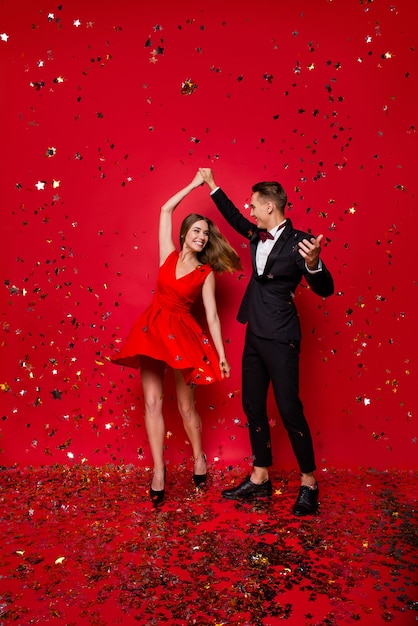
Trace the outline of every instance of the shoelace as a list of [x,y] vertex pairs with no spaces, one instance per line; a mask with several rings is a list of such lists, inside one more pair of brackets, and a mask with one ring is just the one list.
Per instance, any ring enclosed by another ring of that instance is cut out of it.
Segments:
[[301,486],[300,491],[299,499],[302,501],[307,502],[309,501],[309,493],[318,489],[316,488],[314,489],[308,486],[304,485],[305,486]]

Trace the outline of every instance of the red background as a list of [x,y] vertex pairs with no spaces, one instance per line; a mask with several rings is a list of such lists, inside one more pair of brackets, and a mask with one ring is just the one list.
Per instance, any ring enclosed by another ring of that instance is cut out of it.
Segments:
[[[335,279],[336,295],[323,301],[301,285],[296,297],[302,324],[301,394],[314,437],[319,468],[339,467],[408,468],[416,467],[416,309],[418,305],[415,255],[417,139],[416,3],[412,1],[297,0],[245,2],[128,2],[68,1],[58,5],[37,0],[0,1],[1,108],[2,132],[1,196],[2,200],[0,381],[2,465],[151,463],[143,422],[143,399],[138,372],[113,366],[108,360],[125,338],[137,314],[151,301],[158,265],[157,234],[159,207],[165,199],[190,180],[199,166],[213,166],[217,181],[243,210],[253,182],[277,178],[287,189],[291,205],[287,211],[296,226],[326,236],[323,257]],[[195,209],[212,217],[242,254],[245,274],[217,278],[219,311],[233,371],[229,381],[197,390],[197,402],[204,424],[205,449],[212,464],[247,465],[250,452],[240,398],[240,359],[245,329],[234,320],[251,268],[245,242],[219,217],[205,187],[186,199],[176,214],[176,229],[184,215]],[[191,454],[177,412],[170,376],[166,396],[167,457],[172,464],[189,460]],[[272,398],[269,405],[276,467],[295,467],[293,456]],[[196,88],[186,96],[180,88],[188,78]]]

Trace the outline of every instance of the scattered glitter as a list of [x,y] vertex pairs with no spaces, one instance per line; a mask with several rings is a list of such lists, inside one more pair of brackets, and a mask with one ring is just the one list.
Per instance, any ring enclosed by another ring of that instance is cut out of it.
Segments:
[[181,94],[186,95],[192,95],[197,88],[197,86],[192,80],[188,78],[182,83],[181,88]]

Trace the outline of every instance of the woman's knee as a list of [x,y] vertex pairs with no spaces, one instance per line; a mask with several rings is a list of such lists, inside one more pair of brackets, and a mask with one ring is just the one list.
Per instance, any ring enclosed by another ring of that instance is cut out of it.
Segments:
[[184,402],[179,401],[178,404],[178,409],[183,420],[186,421],[191,421],[194,419],[196,412],[194,403]]
[[144,400],[145,410],[146,414],[151,415],[158,415],[162,413],[162,397],[155,395],[151,395],[149,396],[145,396]]

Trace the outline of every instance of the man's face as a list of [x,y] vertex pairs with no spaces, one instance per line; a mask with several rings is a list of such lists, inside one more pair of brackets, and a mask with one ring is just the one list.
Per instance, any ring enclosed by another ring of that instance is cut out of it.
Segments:
[[250,206],[250,215],[254,218],[256,222],[258,227],[262,229],[267,227],[267,223],[269,216],[271,212],[271,201],[266,200],[261,197],[258,192],[252,194]]

